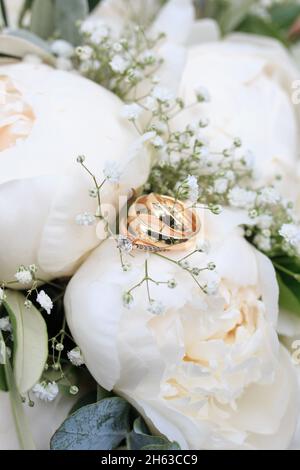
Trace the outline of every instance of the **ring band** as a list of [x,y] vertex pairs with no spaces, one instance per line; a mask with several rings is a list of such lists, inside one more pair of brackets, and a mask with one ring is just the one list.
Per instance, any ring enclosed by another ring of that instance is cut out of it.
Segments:
[[140,197],[130,206],[127,220],[123,219],[120,223],[120,232],[132,242],[135,248],[145,251],[156,252],[185,250],[195,245],[195,241],[201,227],[200,220],[195,210],[186,206],[183,202],[168,196],[153,194],[145,195]]

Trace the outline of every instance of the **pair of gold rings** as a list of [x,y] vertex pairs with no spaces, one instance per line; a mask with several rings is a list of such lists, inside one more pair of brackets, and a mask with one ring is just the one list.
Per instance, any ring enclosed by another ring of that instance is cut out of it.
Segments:
[[135,248],[145,251],[154,252],[175,251],[179,251],[188,249],[195,245],[195,241],[201,227],[200,220],[196,212],[193,208],[188,208],[183,202],[171,197],[152,193],[148,195],[144,195],[140,197],[130,206],[127,219],[123,219],[120,223],[120,232],[130,240]]

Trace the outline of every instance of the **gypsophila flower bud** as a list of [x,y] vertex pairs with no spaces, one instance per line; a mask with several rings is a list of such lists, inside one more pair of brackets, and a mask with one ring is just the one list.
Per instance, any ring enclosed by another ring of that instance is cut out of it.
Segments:
[[199,276],[201,272],[202,271],[198,268],[193,268],[192,271],[193,276]]
[[131,103],[133,104],[125,105],[122,111],[122,116],[130,121],[135,121],[139,118],[143,111],[142,107],[135,103]]
[[74,396],[78,394],[79,390],[80,389],[76,386],[71,386],[69,390],[69,393]]
[[166,103],[173,100],[174,99],[174,95],[172,91],[167,88],[160,86],[156,86],[152,91],[152,97],[156,99],[158,101],[162,103]]
[[81,156],[83,155],[77,157],[77,163],[81,164],[84,163],[85,159],[85,156]]
[[129,309],[131,308],[134,301],[134,299],[131,293],[127,292],[123,294],[123,304],[125,308]]
[[125,72],[128,68],[130,64],[122,55],[118,54],[116,54],[112,59],[110,63],[110,65],[113,71],[116,73],[124,74]]
[[238,148],[242,146],[242,142],[240,138],[235,138],[234,141],[234,146]]
[[220,215],[222,212],[222,206],[218,205],[214,205],[210,207],[211,212],[216,215]]
[[196,250],[199,252],[203,253],[208,254],[210,250],[210,244],[208,240],[201,240],[197,243]]
[[83,365],[84,364],[84,360],[80,349],[81,348],[77,347],[67,353],[67,354],[69,360],[74,366],[79,367]]
[[46,402],[50,402],[54,401],[57,396],[59,392],[58,385],[54,382],[50,383],[44,382],[36,384],[33,388],[32,391],[37,398],[41,400]]
[[123,271],[124,272],[128,272],[132,269],[132,265],[129,263],[123,263],[122,267]]
[[92,58],[93,54],[93,49],[89,46],[81,46],[76,48],[76,53],[79,57],[81,60],[86,61]]
[[76,224],[79,226],[85,227],[92,226],[96,223],[96,219],[95,216],[87,212],[86,212],[82,214],[78,214],[75,219]]
[[255,219],[258,215],[258,214],[256,209],[253,209],[249,211],[249,216],[251,219]]
[[190,265],[188,261],[187,260],[183,260],[179,262],[179,266],[183,269],[188,270],[186,269],[190,269]]
[[49,297],[43,290],[39,292],[36,299],[39,304],[47,313],[47,314],[51,314],[51,312],[53,308],[53,303],[50,297]]
[[210,262],[207,266],[207,269],[211,271],[214,271],[216,268],[216,264],[214,262]]
[[189,199],[192,203],[196,203],[199,197],[200,192],[197,178],[194,176],[189,175],[186,180],[182,183],[179,189],[180,189],[180,196],[186,199]]
[[31,301],[27,299],[24,303],[25,308],[29,310],[29,308],[30,310],[32,306],[32,302]]
[[92,188],[94,189],[89,190],[89,196],[92,198],[97,198],[99,193],[99,192],[96,188]]
[[153,300],[149,303],[147,311],[152,314],[155,315],[160,316],[165,312],[165,308],[163,304],[159,301],[155,301]]
[[108,181],[113,184],[119,184],[122,173],[119,166],[117,162],[112,161],[108,161],[105,165],[103,172],[104,175],[107,180]]
[[60,343],[58,343],[55,348],[57,350],[55,351],[62,352],[64,349],[64,345]]
[[198,86],[195,90],[196,95],[198,102],[207,102],[211,101],[211,97],[209,92],[206,88],[202,86]]
[[175,279],[172,279],[168,281],[168,288],[173,289],[175,289],[177,287],[177,283]]

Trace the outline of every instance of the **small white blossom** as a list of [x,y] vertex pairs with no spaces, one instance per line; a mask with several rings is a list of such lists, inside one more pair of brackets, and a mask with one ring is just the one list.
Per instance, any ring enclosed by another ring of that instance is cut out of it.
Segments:
[[145,65],[150,65],[156,62],[157,57],[156,57],[155,53],[151,50],[147,50],[143,52],[142,53],[138,59],[139,62]]
[[77,225],[82,226],[91,226],[95,224],[96,220],[95,216],[87,212],[85,212],[85,213],[77,215],[75,221]]
[[105,165],[103,172],[105,177],[110,183],[115,184],[119,184],[122,173],[119,166],[117,162],[112,161],[108,161]]
[[256,193],[252,191],[244,189],[240,187],[236,187],[232,189],[231,189],[229,193],[229,201],[231,206],[235,207],[248,209],[254,206],[256,199]]
[[121,235],[119,235],[117,245],[118,247],[122,252],[129,253],[133,250],[133,245],[131,241],[126,237]]
[[44,382],[36,384],[33,388],[32,391],[37,398],[41,400],[46,402],[50,402],[54,401],[57,396],[59,392],[59,390],[58,386],[55,382],[49,383]]
[[111,67],[114,72],[124,74],[126,70],[127,70],[129,66],[129,62],[123,57],[120,55],[118,54],[114,56],[111,61],[110,64]]
[[142,107],[135,103],[131,103],[133,104],[125,105],[122,112],[123,117],[131,121],[136,121],[140,116],[143,111]]
[[214,191],[218,194],[222,194],[226,193],[226,192],[228,188],[228,180],[225,178],[218,178],[214,183]]
[[268,215],[260,215],[257,219],[257,226],[261,229],[269,229],[271,226],[273,222],[273,220],[272,216]]
[[206,87],[201,86],[197,86],[199,87],[196,87],[195,91],[197,99],[200,102],[207,102],[211,101],[211,97],[209,92]]
[[43,290],[39,292],[37,296],[37,301],[44,310],[49,314],[51,314],[51,310],[53,309],[53,303],[50,297],[49,297]]
[[64,40],[55,40],[51,45],[51,51],[56,55],[64,58],[69,59],[73,56],[74,52],[74,47],[68,42]]
[[74,366],[79,367],[83,365],[84,364],[84,360],[80,349],[81,348],[77,347],[67,353],[67,354],[69,360]]
[[203,289],[206,294],[211,296],[216,295],[219,289],[220,285],[220,279],[219,275],[215,272],[214,271],[210,271],[210,272],[206,274],[206,281],[203,287]]
[[32,273],[29,269],[22,267],[20,267],[18,271],[15,275],[15,279],[22,285],[27,286],[33,281]]
[[146,100],[144,106],[150,111],[155,111],[157,107],[157,103],[155,99],[151,96],[148,96]]
[[203,253],[208,254],[210,250],[210,244],[208,240],[201,240],[197,243],[196,250]]
[[165,142],[158,134],[151,142],[154,147],[158,149],[160,149],[164,147],[165,146]]
[[274,188],[270,187],[266,187],[261,190],[259,195],[258,198],[258,204],[262,204],[262,205],[266,204],[273,205],[277,204],[280,200],[281,198],[277,191]]
[[126,291],[123,295],[123,306],[127,309],[131,309],[132,306],[134,302],[134,299],[131,293],[127,292]]
[[167,88],[161,86],[157,86],[153,89],[152,93],[152,97],[159,101],[163,103],[166,103],[174,99],[174,95],[172,91]]
[[93,49],[89,46],[81,46],[83,47],[78,47],[76,50],[76,54],[78,55],[81,60],[86,61],[91,59],[93,55]]
[[280,235],[291,245],[296,248],[300,247],[300,227],[295,224],[284,224],[281,228],[279,232]]
[[10,319],[7,315],[6,317],[0,318],[0,330],[6,332],[10,332],[12,331],[12,327],[10,321]]
[[161,316],[165,311],[165,306],[159,301],[151,301],[149,304],[148,308],[148,312],[154,315]]
[[267,252],[271,250],[272,249],[272,245],[270,237],[262,236],[264,235],[259,234],[254,238],[254,242],[261,251]]
[[190,200],[191,202],[196,203],[199,197],[200,192],[197,178],[194,176],[189,175],[186,180],[182,183],[181,188],[183,192],[183,196]]

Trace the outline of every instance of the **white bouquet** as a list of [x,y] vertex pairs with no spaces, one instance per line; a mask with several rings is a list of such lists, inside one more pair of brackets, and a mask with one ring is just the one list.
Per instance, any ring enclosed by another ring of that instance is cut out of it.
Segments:
[[220,10],[213,2],[185,0],[129,1],[43,0],[0,2],[0,213],[0,449],[119,450],[275,450],[300,448],[300,254],[299,67],[286,46],[296,53],[299,32],[300,4],[292,0],[288,6],[280,2],[225,2]]

